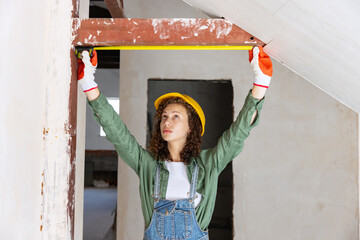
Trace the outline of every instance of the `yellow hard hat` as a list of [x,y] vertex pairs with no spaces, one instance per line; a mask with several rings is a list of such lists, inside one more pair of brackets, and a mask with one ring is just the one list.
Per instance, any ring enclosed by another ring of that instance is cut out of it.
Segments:
[[199,104],[192,98],[190,96],[183,94],[181,94],[176,92],[172,92],[163,95],[158,98],[157,99],[154,103],[156,110],[157,110],[161,102],[165,99],[172,97],[179,97],[192,106],[197,113],[200,119],[202,126],[202,131],[201,136],[203,136],[205,128],[205,116],[203,111]]

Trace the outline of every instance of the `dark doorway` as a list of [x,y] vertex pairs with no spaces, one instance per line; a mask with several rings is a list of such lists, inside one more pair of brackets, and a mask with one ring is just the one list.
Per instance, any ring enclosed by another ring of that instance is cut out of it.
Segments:
[[[154,100],[163,94],[170,92],[177,92],[189,95],[199,103],[205,114],[206,120],[205,133],[202,142],[202,149],[213,148],[217,143],[218,139],[230,126],[233,121],[233,89],[231,80],[182,80],[178,79],[174,80],[166,79],[148,79],[148,102],[147,111],[148,123],[147,144],[149,143],[153,119],[155,113]],[[221,174],[219,178],[217,198],[212,220],[209,226],[209,232],[210,238],[214,240],[219,239],[223,240],[232,238],[233,216],[232,218],[233,194],[233,181],[232,164],[230,163]]]

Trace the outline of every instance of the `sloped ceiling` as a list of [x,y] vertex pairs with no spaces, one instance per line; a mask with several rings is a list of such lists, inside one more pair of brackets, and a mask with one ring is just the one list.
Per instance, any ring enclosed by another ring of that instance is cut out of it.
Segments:
[[329,0],[325,1],[321,0],[246,0],[186,0],[187,3],[213,17],[224,17],[258,38],[267,44],[265,50],[268,54],[324,91],[328,94],[360,114],[360,0]]

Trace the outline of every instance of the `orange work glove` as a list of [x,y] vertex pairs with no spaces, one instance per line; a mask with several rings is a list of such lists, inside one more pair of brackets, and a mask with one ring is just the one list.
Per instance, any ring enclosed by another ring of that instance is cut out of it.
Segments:
[[82,54],[82,60],[78,59],[78,81],[80,84],[84,92],[86,92],[97,88],[98,86],[96,82],[94,80],[94,75],[97,65],[97,54],[95,50],[93,50],[93,55],[90,60],[89,52],[88,51],[84,51],[80,54]]
[[255,74],[255,80],[253,84],[260,87],[268,88],[269,86],[273,71],[272,67],[272,63],[270,58],[263,50],[262,46],[256,46],[249,50],[249,60],[251,64],[251,67]]

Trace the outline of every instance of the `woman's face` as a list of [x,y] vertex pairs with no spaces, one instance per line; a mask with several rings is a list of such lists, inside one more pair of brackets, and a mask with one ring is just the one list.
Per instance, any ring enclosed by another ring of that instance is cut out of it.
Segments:
[[187,112],[185,107],[181,104],[173,103],[175,104],[169,104],[164,110],[161,117],[160,128],[162,138],[166,141],[174,143],[178,142],[180,144],[185,144],[186,142],[187,135],[190,131]]

